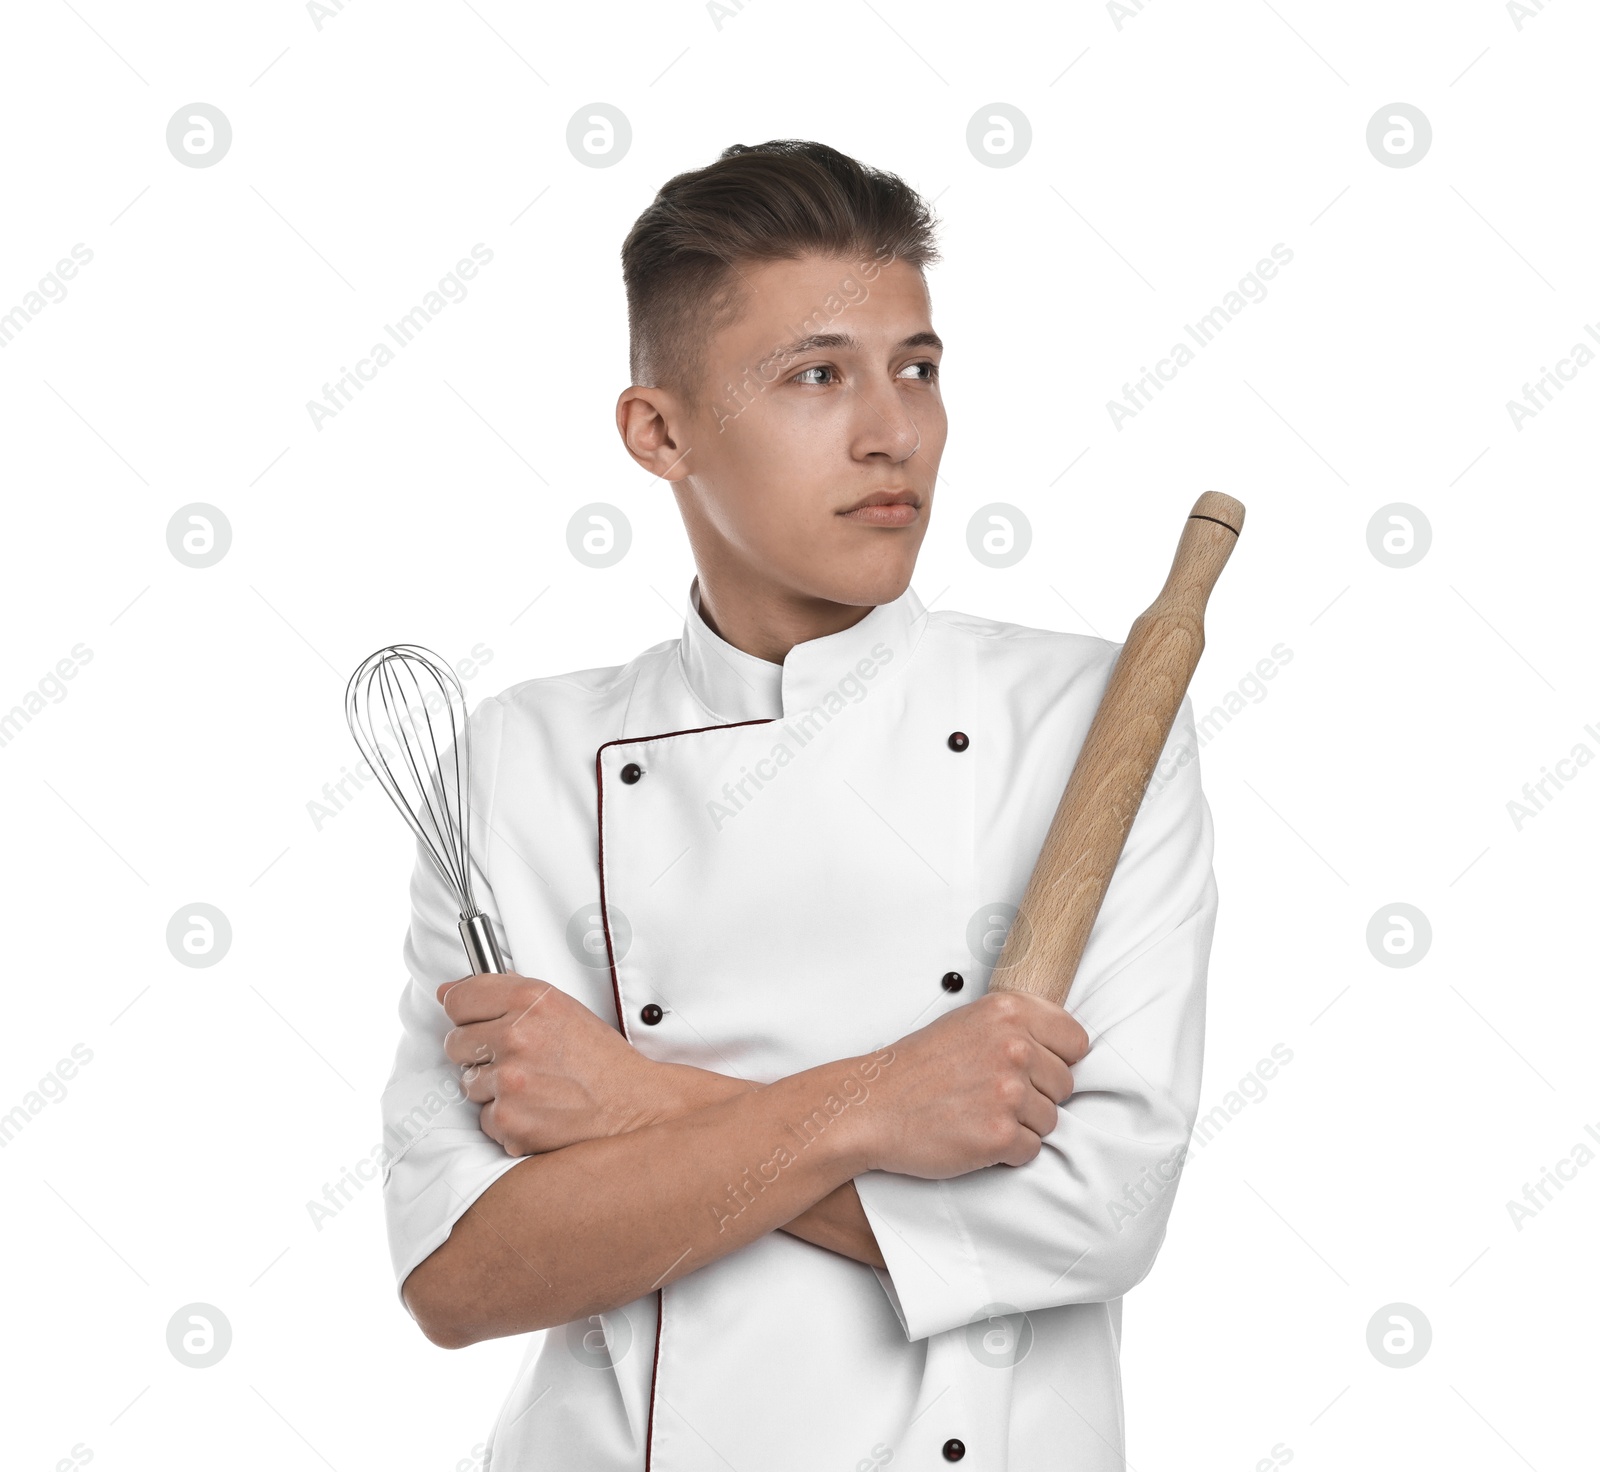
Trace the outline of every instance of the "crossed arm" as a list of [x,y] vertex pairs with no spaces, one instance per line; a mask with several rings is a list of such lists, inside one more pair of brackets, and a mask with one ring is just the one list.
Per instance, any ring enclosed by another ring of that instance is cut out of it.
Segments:
[[[852,1179],[841,1185],[778,1229],[872,1267],[883,1269],[886,1265]],[[711,1071],[687,1066],[682,1072],[663,1079],[662,1099],[658,1106],[658,1118],[676,1118],[756,1090],[760,1085]]]
[[[997,1163],[1020,1165],[1036,1157],[1072,1087],[1071,1067],[1089,1048],[1083,1029],[1060,1008],[1031,997],[995,993],[962,1006],[877,1053],[841,1059],[763,1085],[643,1057],[611,1026],[562,990],[535,978],[475,976],[438,988],[453,1028],[443,1037],[446,1058],[462,1067],[467,1099],[479,1106],[474,1134],[496,1142],[514,1163],[477,1196],[438,1246],[405,1277],[402,1297],[429,1339],[447,1348],[563,1323],[619,1307],[778,1229],[880,1269],[885,1264],[852,1181],[872,1170],[944,1180]],[[744,1182],[749,1197],[733,1212],[722,1207],[731,1182]],[[793,1150],[798,1125],[814,1135]]]

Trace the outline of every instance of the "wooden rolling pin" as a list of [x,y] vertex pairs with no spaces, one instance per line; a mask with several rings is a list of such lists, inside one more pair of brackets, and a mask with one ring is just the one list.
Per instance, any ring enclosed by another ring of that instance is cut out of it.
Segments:
[[1031,993],[1064,1004],[1114,870],[1204,646],[1204,615],[1209,596],[1235,545],[1244,523],[1244,505],[1227,495],[1209,491],[1198,498],[1183,531],[1168,578],[1156,600],[1133,622],[1069,779],[990,980],[990,989]]

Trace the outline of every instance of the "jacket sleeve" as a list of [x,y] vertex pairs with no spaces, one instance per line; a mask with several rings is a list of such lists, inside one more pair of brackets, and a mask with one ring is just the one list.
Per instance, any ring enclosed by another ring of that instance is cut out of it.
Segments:
[[[398,1005],[402,1028],[393,1070],[382,1095],[383,1193],[389,1244],[397,1286],[448,1237],[456,1221],[479,1195],[519,1161],[478,1129],[479,1105],[464,1097],[459,1068],[444,1055],[443,1040],[453,1025],[434,995],[441,982],[462,978],[471,971],[459,932],[459,905],[419,842],[410,885],[411,918],[403,950],[408,979]],[[473,897],[490,920],[508,967],[514,965],[483,861],[488,834],[503,708],[491,697],[479,703],[470,724]]]
[[1065,1006],[1090,1036],[1090,1052],[1073,1068],[1074,1090],[1037,1157],[1022,1167],[996,1165],[940,1182],[873,1170],[854,1182],[888,1269],[874,1269],[912,1341],[992,1315],[1117,1299],[1147,1275],[1162,1241],[1197,1112],[1203,1048],[1206,971],[1217,906],[1210,813],[1200,787],[1192,707],[1186,697],[1132,828]]

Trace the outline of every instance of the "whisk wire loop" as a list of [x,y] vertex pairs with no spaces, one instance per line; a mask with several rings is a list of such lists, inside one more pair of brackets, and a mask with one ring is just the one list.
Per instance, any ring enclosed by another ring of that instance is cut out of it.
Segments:
[[[415,834],[457,902],[464,921],[480,915],[472,893],[470,833],[470,739],[464,692],[454,671],[441,658],[420,645],[398,644],[377,650],[359,665],[346,687],[345,710],[348,725],[371,771]],[[394,741],[393,749],[379,734],[385,731]]]

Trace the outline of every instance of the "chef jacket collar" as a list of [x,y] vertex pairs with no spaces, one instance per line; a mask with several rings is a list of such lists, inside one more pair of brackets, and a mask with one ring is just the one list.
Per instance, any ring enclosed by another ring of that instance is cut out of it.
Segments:
[[898,672],[907,662],[925,626],[926,609],[910,584],[896,600],[877,606],[850,628],[794,645],[781,664],[766,661],[733,646],[712,631],[700,612],[698,575],[691,582],[684,633],[679,646],[681,672],[692,693],[714,718],[729,723],[746,720],[788,718],[826,701],[831,692],[855,700],[864,680],[875,679],[880,668]]

